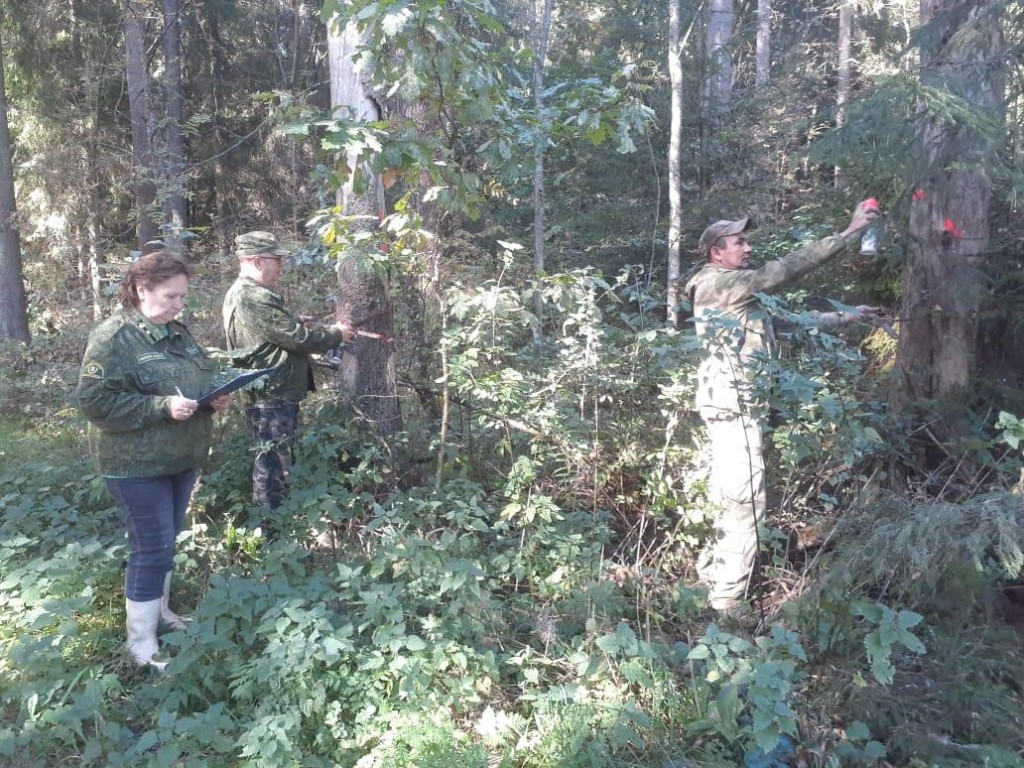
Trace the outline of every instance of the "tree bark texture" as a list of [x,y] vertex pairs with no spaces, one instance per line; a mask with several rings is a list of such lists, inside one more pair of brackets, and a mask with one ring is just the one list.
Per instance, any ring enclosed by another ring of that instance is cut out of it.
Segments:
[[537,126],[534,147],[534,269],[537,274],[541,273],[545,267],[545,188],[544,163],[547,140],[547,132],[543,109],[543,97],[547,51],[551,22],[552,0],[530,0],[530,30],[533,53],[532,71],[534,104]]
[[159,238],[159,229],[153,214],[156,197],[154,158],[152,147],[152,115],[150,99],[149,78],[144,38],[144,18],[141,3],[131,0],[126,0],[124,24],[126,55],[126,69],[129,101],[137,214],[137,242],[140,250],[149,242]]
[[[213,112],[211,126],[215,147],[223,146],[226,133],[222,127],[223,118],[221,114],[224,106],[224,54],[220,31],[218,11],[206,5],[205,32],[210,53],[208,64],[208,74],[212,83],[211,94]],[[228,195],[226,188],[229,179],[223,151],[217,151],[213,161],[213,180],[214,212],[212,218],[213,230],[218,252],[223,258],[230,253],[230,238],[228,230],[230,215],[227,203]]]
[[73,0],[71,6],[72,36],[76,59],[80,61],[85,110],[84,131],[78,134],[83,148],[84,160],[82,175],[86,183],[83,197],[75,215],[76,223],[74,236],[78,241],[78,251],[83,291],[83,301],[91,302],[94,320],[99,321],[103,316],[103,273],[104,253],[101,246],[103,197],[101,193],[102,177],[100,170],[102,160],[100,150],[101,111],[100,88],[102,65],[94,41],[85,42],[86,38],[81,33],[83,4],[86,0]]
[[682,199],[681,155],[682,147],[683,76],[681,35],[680,28],[681,21],[680,0],[669,0],[668,47],[668,67],[670,76],[671,100],[668,170],[668,192],[670,205],[668,239],[667,292],[667,317],[672,327],[678,327],[679,315],[677,307],[680,290],[678,283],[681,273]]
[[[898,407],[921,398],[949,398],[968,389],[975,367],[976,324],[983,292],[979,269],[989,241],[990,181],[981,167],[958,167],[957,162],[971,157],[971,165],[978,166],[990,150],[967,126],[954,127],[929,121],[919,131],[923,172],[913,194],[909,224],[909,257],[905,267],[896,378],[890,400]],[[1002,115],[1003,79],[999,55],[1004,45],[995,2],[939,0],[922,0],[922,24],[932,23],[934,44],[923,51],[921,80],[931,86],[947,88],[982,113],[997,117]]]
[[3,45],[0,39],[0,339],[30,342],[30,333],[27,317],[27,306],[25,293],[13,174],[12,151],[7,116],[7,104],[3,64]]
[[[845,121],[845,112],[844,108],[849,99],[851,86],[851,60],[853,21],[854,13],[853,0],[840,0],[837,60],[837,87],[836,91],[837,113],[837,125],[841,126]],[[845,182],[842,167],[836,166],[834,173],[836,189],[842,189]]]
[[[368,419],[378,435],[392,434],[402,427],[402,416],[396,392],[393,344],[372,339],[359,338],[346,345],[341,367],[341,377],[345,385],[354,392],[356,405]],[[359,324],[366,330],[391,338],[393,325],[389,278],[364,264],[355,254],[343,254],[338,264],[338,320]],[[351,59],[361,44],[360,33],[353,22],[341,27],[335,19],[328,23],[328,55],[330,72],[332,108],[343,117],[366,122],[380,120],[379,110]],[[355,186],[357,156],[351,154],[343,160],[348,164],[348,177],[337,193],[338,205],[346,216],[364,216],[361,226],[371,229],[378,227],[378,219],[385,211],[383,184],[374,174],[363,193],[358,193]]]
[[730,110],[733,81],[733,66],[732,57],[735,14],[733,0],[711,0],[709,8],[709,18],[707,30],[707,48],[709,64],[709,75],[707,93],[708,113],[714,124]]
[[181,12],[178,0],[163,0],[165,79],[167,113],[165,133],[166,139],[166,186],[164,207],[167,244],[174,250],[180,252],[182,248],[182,231],[188,226],[187,215],[185,168],[185,153],[182,129],[185,117],[181,68],[180,19]]
[[755,80],[755,85],[759,87],[766,85],[770,81],[771,63],[771,42],[772,0],[758,0],[757,9],[756,49],[755,56],[756,61]]

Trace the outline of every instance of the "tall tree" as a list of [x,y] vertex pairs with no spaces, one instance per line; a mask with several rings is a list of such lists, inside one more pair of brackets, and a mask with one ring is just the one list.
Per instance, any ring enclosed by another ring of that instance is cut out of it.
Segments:
[[7,102],[3,61],[3,41],[0,39],[0,339],[10,339],[26,342],[30,340],[22,266],[22,259],[13,174],[12,151],[7,116]]
[[[544,270],[545,262],[545,190],[544,161],[548,135],[544,110],[544,90],[545,68],[551,23],[552,0],[529,0],[530,33],[531,43],[533,51],[532,74],[534,107],[536,115],[536,133],[534,145],[534,269],[538,274]],[[540,305],[538,293],[538,310]]]
[[679,280],[681,273],[681,246],[683,215],[682,210],[682,187],[681,168],[682,156],[683,81],[682,48],[680,27],[681,21],[680,0],[669,0],[668,39],[668,67],[670,76],[671,102],[668,166],[668,191],[670,204],[668,238],[667,297],[667,315],[670,325],[675,328],[678,324]]
[[144,8],[138,0],[125,0],[124,24],[126,55],[126,67],[130,113],[137,217],[136,237],[139,248],[159,237],[159,230],[154,215],[154,207],[156,200],[156,178],[152,137],[152,114],[150,98],[149,76],[144,37]]
[[902,319],[897,358],[898,373],[891,399],[897,406],[922,398],[946,398],[967,390],[974,368],[977,314],[980,307],[979,265],[988,245],[991,184],[985,167],[1002,137],[1002,130],[983,132],[978,127],[1001,123],[1003,96],[1001,4],[998,0],[921,0],[921,82],[936,98],[959,105],[959,119],[952,121],[927,112],[928,105],[923,102],[919,143],[921,172],[913,197],[909,225],[909,254],[903,274]]
[[[854,9],[853,4],[854,0],[840,0],[838,29],[837,64],[837,123],[841,126],[845,119],[844,107],[849,99],[851,84],[851,57]],[[835,187],[840,190],[844,185],[844,175],[840,166],[835,167]]]
[[103,266],[105,258],[101,245],[102,187],[100,140],[102,117],[100,91],[105,66],[102,50],[110,51],[114,44],[106,41],[99,43],[97,35],[91,34],[90,26],[99,26],[96,21],[91,25],[87,19],[83,0],[73,0],[71,7],[71,26],[74,57],[80,64],[80,74],[82,86],[82,106],[85,118],[82,122],[82,130],[78,135],[84,163],[83,173],[85,189],[76,202],[74,239],[78,241],[79,272],[83,285],[83,294],[92,302],[93,318],[98,321],[103,317]]
[[721,154],[717,149],[718,139],[716,135],[726,115],[731,108],[733,80],[733,30],[735,18],[733,0],[709,0],[705,33],[705,54],[707,67],[702,89],[703,103],[699,112],[701,117],[699,177],[699,184],[702,189],[709,189],[716,170],[712,167],[714,156]]
[[731,108],[734,73],[733,60],[733,33],[735,21],[735,13],[733,0],[711,0],[709,7],[709,17],[707,29],[707,51],[709,66],[709,73],[707,87],[707,106],[709,115],[714,123]]
[[[389,435],[401,428],[402,418],[396,393],[393,345],[370,339],[358,339],[347,347],[342,362],[342,376],[347,386],[355,393],[356,403],[378,434]],[[338,268],[338,318],[385,336],[390,336],[393,323],[389,280],[365,254],[353,250],[341,255]],[[328,22],[328,55],[332,109],[342,118],[362,122],[375,122],[381,118],[379,107],[352,58],[363,48],[362,37],[355,21],[346,21],[336,13]],[[337,203],[344,215],[352,217],[353,226],[374,230],[385,213],[384,189],[380,178],[366,165],[359,167],[359,157],[353,152],[343,158],[346,177],[337,194]],[[358,184],[360,172],[365,175],[364,183]]]
[[766,85],[770,81],[772,51],[771,46],[772,15],[773,11],[772,0],[758,0],[757,9],[756,51],[755,55],[756,61],[755,84],[759,87]]
[[167,109],[164,134],[166,138],[166,160],[165,183],[167,187],[164,206],[166,238],[169,246],[180,251],[182,244],[182,231],[188,226],[184,176],[185,153],[182,128],[185,118],[181,67],[180,18],[181,10],[178,0],[163,0],[163,13],[164,87],[166,95]]
[[213,169],[211,186],[213,195],[211,216],[213,233],[217,249],[221,256],[226,256],[230,249],[228,223],[230,216],[228,202],[229,194],[228,190],[230,176],[226,166],[224,146],[227,133],[224,127],[222,112],[225,108],[224,99],[226,69],[224,47],[221,37],[219,11],[214,3],[205,1],[201,24],[208,51],[206,66],[209,83],[209,106],[211,113],[211,133],[212,145],[215,149],[212,160]]

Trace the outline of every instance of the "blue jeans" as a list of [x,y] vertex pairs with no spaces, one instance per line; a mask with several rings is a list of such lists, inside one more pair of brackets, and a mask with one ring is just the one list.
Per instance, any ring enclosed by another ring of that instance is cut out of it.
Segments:
[[125,580],[125,596],[133,601],[146,602],[162,597],[165,575],[172,570],[175,540],[183,527],[186,512],[197,475],[195,468],[175,475],[138,478],[106,478],[107,488],[121,509],[129,538],[130,549]]

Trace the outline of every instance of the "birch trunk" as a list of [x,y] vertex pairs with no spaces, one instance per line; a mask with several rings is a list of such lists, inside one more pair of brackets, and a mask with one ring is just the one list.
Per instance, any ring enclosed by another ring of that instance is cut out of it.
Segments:
[[[851,84],[851,67],[852,33],[854,11],[853,0],[841,0],[839,12],[838,46],[837,55],[837,125],[842,126],[845,121],[845,106],[849,99]],[[836,189],[842,189],[845,184],[845,178],[841,167],[837,165],[834,171],[834,180]]]
[[667,317],[671,327],[678,327],[679,278],[681,274],[682,201],[681,159],[682,147],[683,74],[682,65],[682,49],[680,27],[680,0],[669,0],[668,60],[671,88],[671,112],[668,167],[668,190],[670,206],[668,240],[668,252]]

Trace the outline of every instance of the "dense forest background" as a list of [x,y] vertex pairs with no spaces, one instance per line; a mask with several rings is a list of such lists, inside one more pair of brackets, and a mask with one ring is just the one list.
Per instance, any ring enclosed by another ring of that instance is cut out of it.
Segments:
[[[0,764],[15,766],[351,766],[355,767],[1016,766],[1024,765],[1024,528],[1022,260],[1024,256],[1024,7],[1020,2],[867,0],[508,0],[4,0],[0,13]],[[118,277],[137,254],[160,244],[181,251],[195,268],[185,319],[208,347],[223,347],[219,301],[236,273],[233,237],[266,228],[301,245],[288,262],[284,293],[295,311],[350,321],[384,338],[359,340],[336,367],[320,366],[290,496],[276,516],[281,539],[267,542],[248,503],[248,441],[237,409],[218,421],[216,442],[177,555],[178,607],[196,615],[188,630],[161,637],[176,657],[163,675],[133,667],[122,654],[124,539],[118,513],[88,459],[86,424],[69,403],[89,328],[113,309]],[[697,269],[696,238],[712,220],[752,216],[756,255],[765,261],[844,227],[856,202],[874,196],[886,214],[878,253],[849,253],[770,303],[793,326],[764,395],[773,408],[768,467],[770,510],[751,620],[723,620],[708,609],[693,564],[708,531],[703,498],[707,470],[691,382],[701,355],[677,281]],[[885,321],[829,335],[812,327],[804,311],[864,303],[883,306]]]

